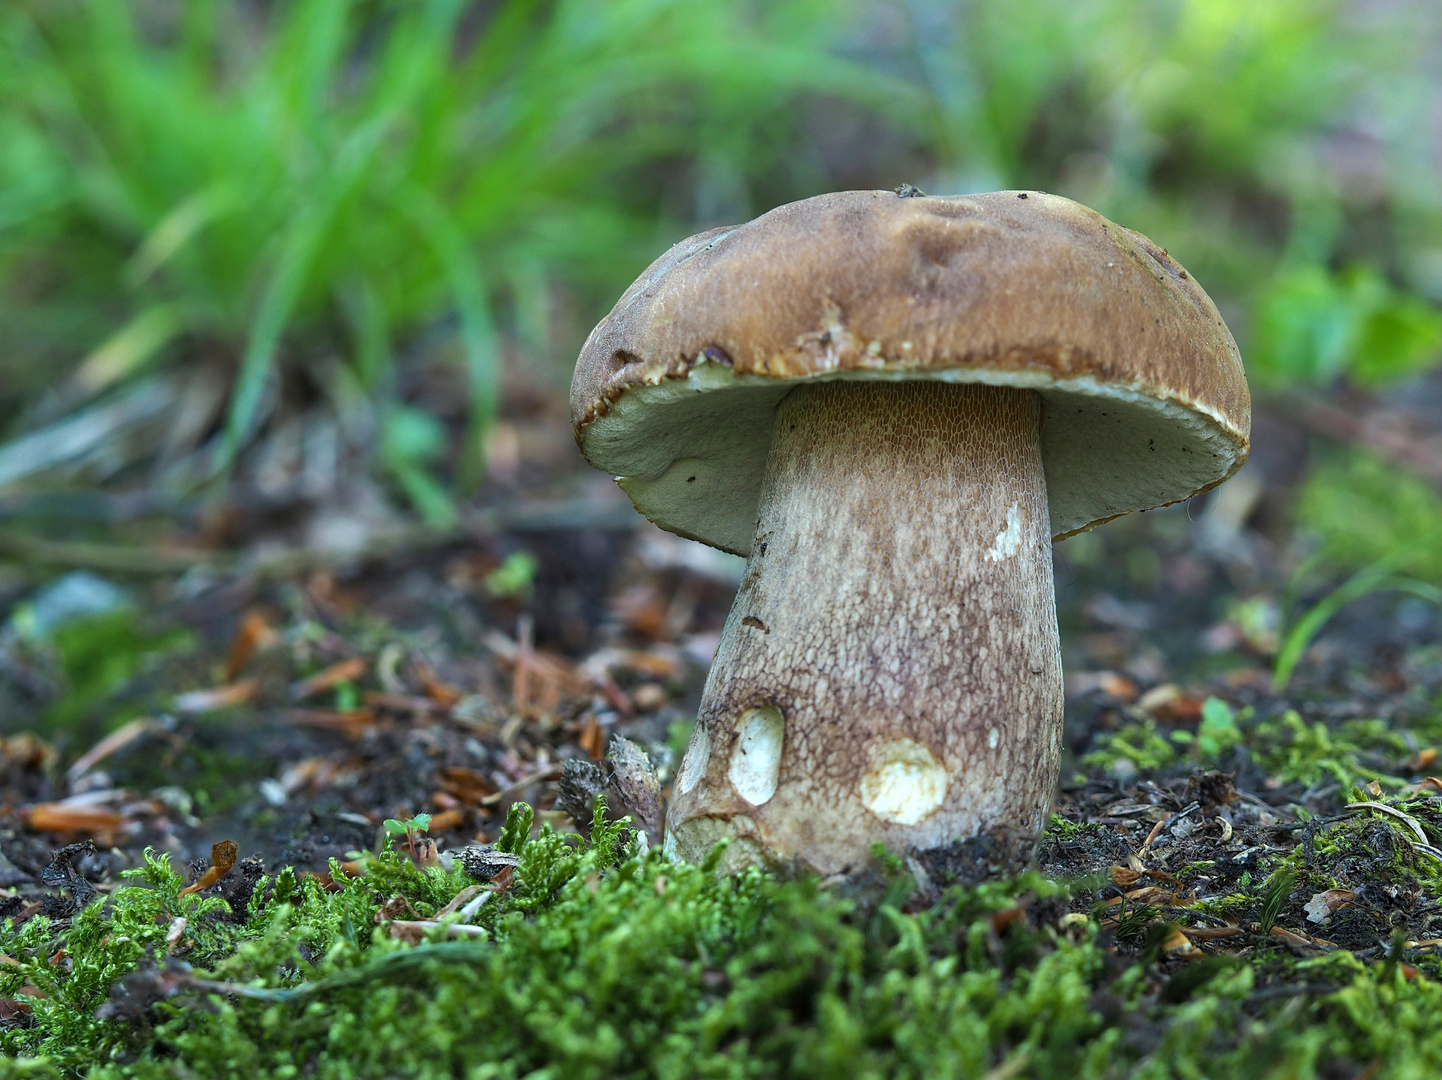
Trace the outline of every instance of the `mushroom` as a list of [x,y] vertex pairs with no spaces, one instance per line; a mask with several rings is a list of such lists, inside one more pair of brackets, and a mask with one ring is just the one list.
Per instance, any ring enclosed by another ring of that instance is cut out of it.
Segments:
[[1189,273],[1149,240],[1068,199],[1026,190],[937,199],[909,189],[828,194],[780,207],[742,226],[710,230],[674,246],[641,275],[589,337],[579,357],[570,398],[575,432],[585,458],[613,475],[641,513],[663,528],[749,558],[724,629],[670,802],[665,845],[679,857],[698,858],[729,836],[725,865],[794,863],[828,874],[862,866],[877,841],[905,855],[981,835],[1027,840],[1040,832],[1058,779],[1063,693],[1050,544],[1122,514],[1184,500],[1223,481],[1247,456],[1251,406],[1239,353],[1214,305]]

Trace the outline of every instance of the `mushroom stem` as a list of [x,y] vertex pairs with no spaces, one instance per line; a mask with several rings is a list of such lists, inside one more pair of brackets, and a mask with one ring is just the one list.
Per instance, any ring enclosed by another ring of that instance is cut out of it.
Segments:
[[705,688],[694,734],[675,784],[668,822],[667,847],[694,860],[729,835],[727,866],[797,861],[825,874],[860,867],[877,841],[904,855],[980,835],[1036,836],[1058,780],[1063,694],[1044,475],[1039,446],[1042,404],[1034,391],[929,381],[888,384],[837,381],[799,386],[778,407],[753,548]]

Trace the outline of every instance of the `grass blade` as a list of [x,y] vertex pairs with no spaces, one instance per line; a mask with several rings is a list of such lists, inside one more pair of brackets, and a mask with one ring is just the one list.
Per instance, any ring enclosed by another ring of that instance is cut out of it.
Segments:
[[177,311],[170,305],[158,305],[144,309],[86,357],[71,379],[71,385],[84,396],[92,396],[106,389],[139,370],[183,330],[184,324]]
[[455,484],[462,494],[471,494],[479,487],[484,467],[485,439],[499,404],[499,377],[498,348],[482,271],[465,242],[460,227],[442,205],[425,189],[411,188],[403,205],[432,249],[439,262],[457,308],[468,377],[470,408],[468,428]]
[[1302,656],[1315,637],[1329,620],[1346,605],[1373,593],[1392,591],[1409,593],[1435,605],[1442,606],[1442,588],[1410,577],[1364,571],[1340,585],[1311,608],[1288,629],[1279,648],[1275,663],[1272,683],[1274,691],[1280,692],[1287,686]]
[[314,259],[338,209],[359,184],[391,127],[395,112],[377,117],[350,138],[322,195],[295,215],[283,241],[280,258],[262,297],[242,361],[223,439],[211,474],[215,476],[229,469],[250,431],[283,334],[307,281]]

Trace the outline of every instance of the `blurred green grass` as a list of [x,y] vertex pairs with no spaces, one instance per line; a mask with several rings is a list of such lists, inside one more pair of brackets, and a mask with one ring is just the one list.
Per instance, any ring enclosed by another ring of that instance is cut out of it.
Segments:
[[[369,404],[379,419],[373,454],[423,517],[444,524],[452,495],[476,490],[506,347],[522,362],[564,371],[586,326],[667,242],[828,188],[918,183],[934,194],[1026,185],[1080,199],[1167,245],[1211,291],[1240,341],[1254,385],[1264,392],[1343,378],[1380,385],[1431,367],[1442,345],[1442,188],[1431,116],[1440,32],[1426,2],[1362,6],[1329,0],[872,0],[868,1],[500,0],[290,0],[266,4],[22,0],[0,15],[0,432],[18,437],[163,372],[215,365],[225,384],[191,483],[223,473],[266,423],[278,394]],[[411,397],[409,372],[432,361],[442,340],[463,369],[468,420],[458,440]],[[576,311],[569,322],[553,317],[560,289]]]

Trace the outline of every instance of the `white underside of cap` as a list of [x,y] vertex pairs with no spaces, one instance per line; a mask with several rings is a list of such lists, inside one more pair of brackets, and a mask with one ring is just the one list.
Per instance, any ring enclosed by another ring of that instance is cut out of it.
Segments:
[[926,379],[1037,390],[1043,398],[1042,448],[1052,536],[1059,539],[1118,515],[1175,502],[1213,485],[1237,469],[1244,455],[1244,440],[1208,410],[1085,377],[1063,379],[1041,371],[975,368],[923,371],[852,370],[784,381],[760,375],[737,375],[723,364],[698,363],[686,377],[632,388],[583,432],[583,450],[590,463],[611,473],[642,514],[664,528],[741,555],[749,554],[777,403],[798,383],[832,379],[894,381]]

